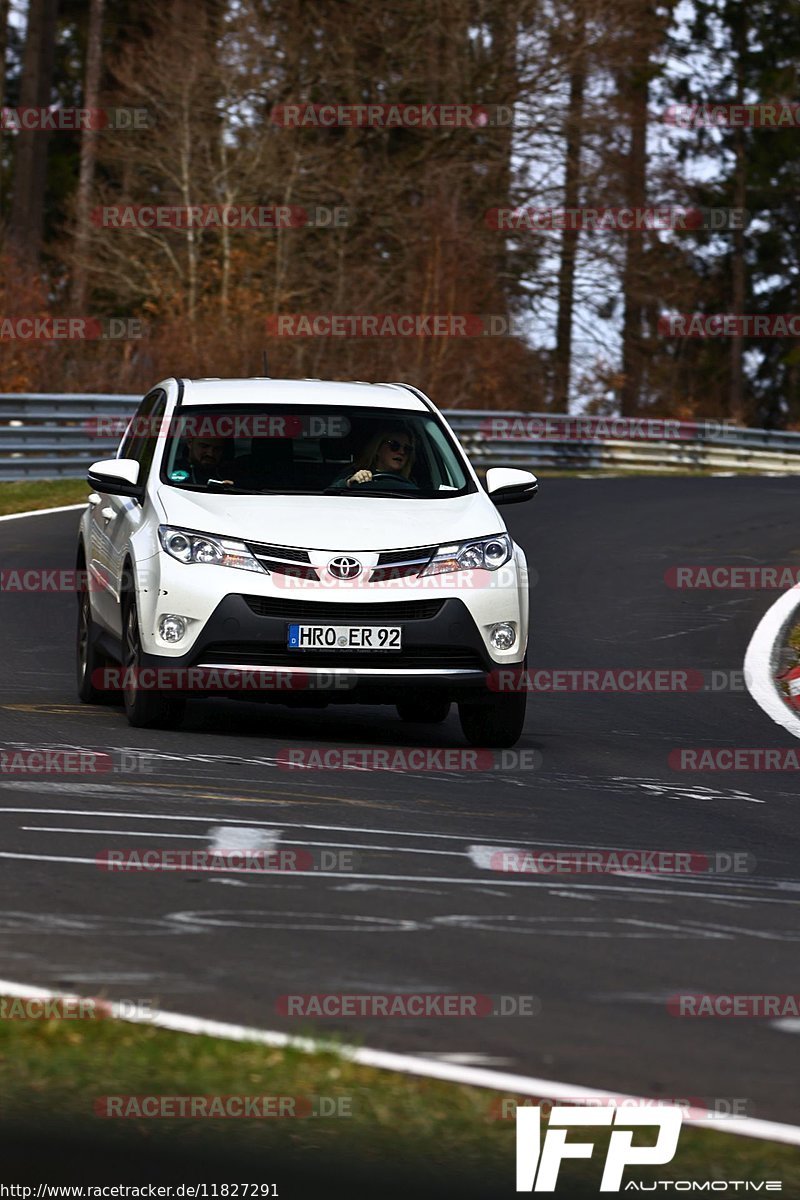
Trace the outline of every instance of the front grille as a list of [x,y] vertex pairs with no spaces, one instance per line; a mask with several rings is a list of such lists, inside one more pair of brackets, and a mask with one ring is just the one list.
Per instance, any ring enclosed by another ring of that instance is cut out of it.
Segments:
[[420,562],[408,564],[400,564],[388,567],[373,569],[369,579],[370,583],[386,582],[402,578],[418,577],[425,563]]
[[376,583],[406,577],[419,576],[431,560],[435,552],[435,548],[412,548],[403,550],[383,552],[379,555],[378,562],[370,577],[370,583]]
[[396,621],[423,620],[437,617],[445,602],[440,598],[377,603],[359,603],[285,600],[281,598],[245,596],[245,602],[256,615],[280,618],[290,621],[344,623],[353,622],[373,624],[384,624]]
[[259,558],[259,562],[272,574],[280,574],[296,578],[319,582],[319,576],[317,570],[313,567],[264,558]]
[[291,547],[285,547],[268,544],[248,543],[248,548],[260,564],[271,573],[287,575],[293,577],[319,581],[319,576],[317,572],[310,564],[310,557],[307,550]]
[[265,558],[270,559],[286,560],[305,564],[309,564],[311,560],[307,550],[270,544],[248,543],[248,548],[255,557],[259,559]]
[[196,662],[204,665],[235,664],[269,667],[287,666],[329,669],[380,668],[430,669],[437,668],[487,670],[479,654],[470,648],[460,647],[418,647],[397,652],[354,651],[337,653],[324,650],[304,651],[288,651],[284,645],[269,645],[262,642],[213,643],[198,654]]
[[378,559],[378,566],[386,566],[394,564],[411,562],[428,563],[438,548],[426,547],[399,550],[381,552]]

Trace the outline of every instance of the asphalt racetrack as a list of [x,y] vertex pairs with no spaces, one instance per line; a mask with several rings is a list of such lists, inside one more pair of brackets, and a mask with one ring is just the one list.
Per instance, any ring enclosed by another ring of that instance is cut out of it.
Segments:
[[[288,1032],[334,1031],[344,1040],[637,1095],[745,1099],[747,1116],[800,1124],[796,1034],[768,1019],[686,1019],[671,1014],[667,1000],[680,992],[765,994],[796,992],[800,912],[800,818],[796,772],[679,771],[669,764],[670,751],[683,747],[784,747],[798,744],[757,708],[737,677],[753,629],[778,592],[677,590],[664,583],[667,570],[684,564],[798,564],[797,507],[800,482],[776,478],[544,479],[535,502],[504,510],[533,570],[531,668],[670,668],[705,672],[707,690],[668,694],[540,694],[529,697],[527,728],[517,750],[540,752],[542,764],[487,771],[285,770],[279,754],[293,748],[465,746],[455,710],[443,726],[405,725],[390,708],[332,707],[320,712],[211,700],[195,703],[179,731],[132,730],[120,709],[81,706],[75,695],[73,653],[76,606],[73,595],[5,592],[1,597],[0,741],[5,748],[67,747],[142,753],[145,770],[77,777],[1,775],[2,978],[115,998],[149,998],[165,1009]],[[286,847],[354,852],[353,870],[279,873],[103,872],[94,861],[105,849],[207,848],[220,830],[236,827]],[[491,869],[493,847],[747,852],[755,862],[748,874],[680,876],[510,874]],[[280,997],[288,994],[424,992],[537,997],[535,1016],[298,1020],[282,1014]],[[0,523],[0,568],[72,568],[78,511]]]

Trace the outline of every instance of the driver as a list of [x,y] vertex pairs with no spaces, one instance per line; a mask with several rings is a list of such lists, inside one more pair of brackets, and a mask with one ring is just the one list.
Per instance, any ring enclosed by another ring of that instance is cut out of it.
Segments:
[[350,488],[354,485],[370,483],[375,476],[382,474],[401,476],[411,484],[411,472],[415,457],[415,447],[413,435],[403,428],[383,429],[371,438],[364,448],[354,464],[356,471],[348,477],[341,477],[333,486]]

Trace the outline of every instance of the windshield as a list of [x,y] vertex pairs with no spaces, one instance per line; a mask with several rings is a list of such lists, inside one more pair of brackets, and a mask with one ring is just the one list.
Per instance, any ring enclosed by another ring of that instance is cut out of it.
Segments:
[[168,427],[161,472],[162,481],[180,489],[256,494],[279,493],[345,496],[393,496],[405,498],[445,498],[477,490],[465,469],[461,453],[434,414],[401,410],[273,404],[269,405],[181,407],[175,411]]

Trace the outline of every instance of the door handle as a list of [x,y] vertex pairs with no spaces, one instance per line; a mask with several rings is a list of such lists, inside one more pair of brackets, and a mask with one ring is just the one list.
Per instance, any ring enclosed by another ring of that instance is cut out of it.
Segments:
[[107,507],[101,510],[101,515],[105,521],[109,521],[115,519],[116,515],[114,509],[110,507]]

